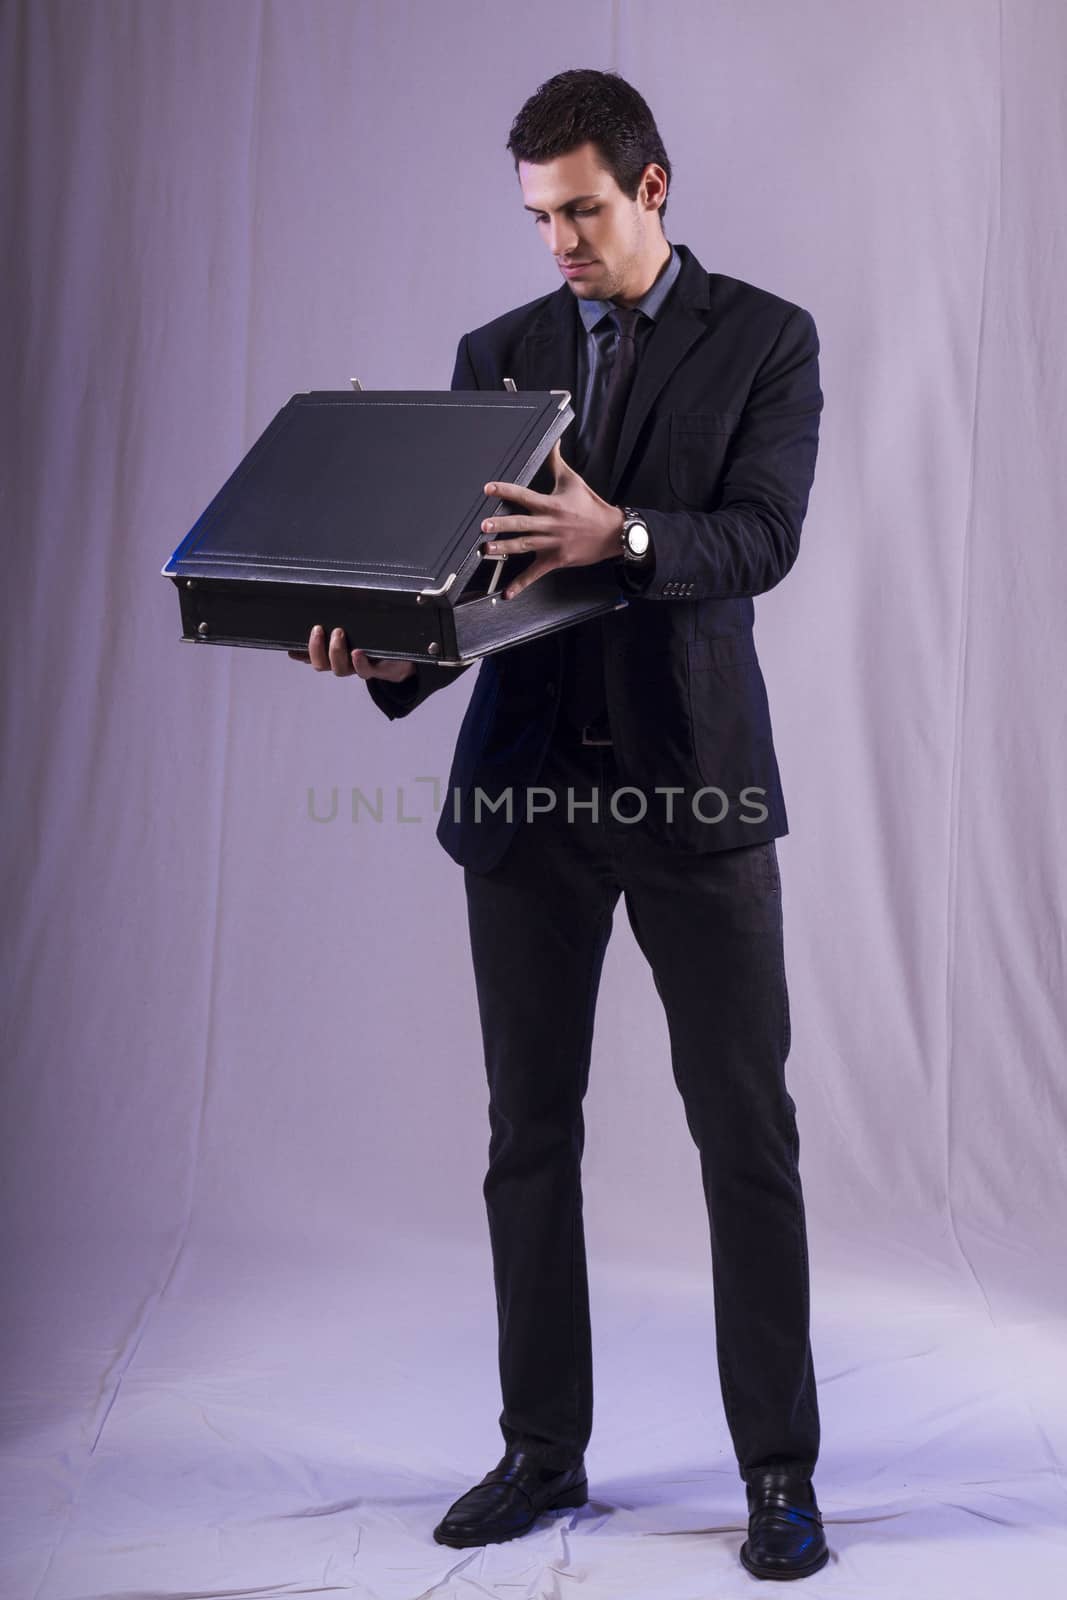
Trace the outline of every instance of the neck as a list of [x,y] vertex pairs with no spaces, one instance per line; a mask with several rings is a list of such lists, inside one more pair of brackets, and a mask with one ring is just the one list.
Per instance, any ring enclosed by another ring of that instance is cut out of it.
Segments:
[[648,291],[669,262],[671,254],[671,247],[662,231],[658,243],[653,249],[650,258],[643,263],[637,287],[629,288],[625,294],[612,296],[614,303],[623,306],[634,306]]

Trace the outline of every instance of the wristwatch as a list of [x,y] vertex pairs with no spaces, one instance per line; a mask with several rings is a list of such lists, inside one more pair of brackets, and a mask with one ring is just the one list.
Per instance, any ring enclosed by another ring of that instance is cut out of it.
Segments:
[[628,507],[621,507],[624,518],[620,537],[622,558],[626,562],[647,564],[650,547],[650,537],[648,528],[640,513]]

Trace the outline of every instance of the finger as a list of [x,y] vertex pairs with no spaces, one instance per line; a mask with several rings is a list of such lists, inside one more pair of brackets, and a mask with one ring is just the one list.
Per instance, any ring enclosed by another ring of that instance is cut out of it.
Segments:
[[524,515],[515,514],[497,518],[486,519],[482,525],[482,531],[490,535],[502,536],[506,538],[513,534],[528,533],[555,534],[558,524],[557,519],[549,515]]
[[506,556],[539,550],[548,551],[558,549],[561,543],[560,535],[524,535],[511,540],[488,542],[484,547],[484,554],[496,556]]
[[558,567],[558,562],[539,561],[531,565],[521,576],[508,586],[505,592],[505,599],[511,600],[516,598],[533,583],[550,571],[554,570]]
[[557,485],[570,473],[572,469],[567,461],[562,457],[561,448],[561,440],[557,439],[553,446],[549,459],[549,464],[553,471]]
[[361,678],[393,678],[392,668],[399,664],[394,661],[387,661],[381,656],[372,656],[369,650],[360,650],[358,646],[351,653],[350,659],[354,668]]
[[344,630],[336,627],[331,634],[329,650],[329,663],[334,674],[340,677],[352,675],[353,671]]
[[485,486],[485,493],[492,497],[499,498],[533,508],[550,503],[550,496],[544,495],[526,486],[503,482],[495,482]]
[[393,659],[389,661],[383,662],[379,670],[380,675],[392,682],[402,682],[412,675],[409,669],[411,664],[406,660]]
[[316,625],[311,632],[308,645],[310,664],[318,671],[329,671],[329,662],[327,656],[324,630],[321,625]]
[[363,679],[378,678],[396,682],[402,681],[408,676],[410,663],[406,659],[385,658],[376,656],[358,647],[350,652],[351,663],[356,673]]

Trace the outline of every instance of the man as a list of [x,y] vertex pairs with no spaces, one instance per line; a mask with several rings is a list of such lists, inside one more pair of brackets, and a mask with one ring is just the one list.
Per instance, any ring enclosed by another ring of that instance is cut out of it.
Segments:
[[[829,1558],[812,1481],[821,1435],[809,1335],[808,1259],[794,1105],[784,1079],[790,1039],[776,843],[787,829],[763,681],[753,642],[753,596],[778,584],[794,562],[815,466],[821,398],[816,327],[807,311],[749,284],[704,270],[688,247],[669,243],[662,228],[671,168],[645,100],[617,74],[575,69],[548,80],[520,110],[508,138],[526,211],[566,281],[460,339],[452,388],[570,390],[577,418],[531,486],[487,483],[485,493],[518,509],[485,522],[486,552],[519,551],[505,570],[511,597],[557,566],[605,564],[630,602],[605,616],[484,658],[460,731],[437,838],[463,868],[490,1099],[490,1151],[485,1187],[499,1319],[504,1457],[441,1519],[434,1538],[460,1548],[523,1534],[543,1511],[586,1503],[584,1455],[592,1425],[592,1369],[580,1173],[595,994],[619,893],[667,1014],[674,1075],[700,1159],[711,1237],[718,1367],[724,1408],[746,1493],[750,1523],[740,1560],[756,1576],[793,1579],[818,1570]],[[466,670],[374,658],[317,628],[299,658],[338,676],[358,675],[387,716],[404,716]]]

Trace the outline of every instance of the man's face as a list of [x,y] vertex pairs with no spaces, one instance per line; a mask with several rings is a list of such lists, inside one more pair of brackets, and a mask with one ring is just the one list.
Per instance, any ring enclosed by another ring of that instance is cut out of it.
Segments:
[[[648,197],[662,193],[657,177],[663,170],[651,164],[646,170],[637,197],[631,201],[620,190],[612,174],[598,164],[596,146],[590,142],[546,163],[519,162],[518,173],[524,204],[537,231],[558,264],[561,275],[579,298],[602,299],[625,297],[646,274],[650,250],[663,249],[663,235],[654,207],[649,208]],[[570,264],[584,264],[581,270],[566,272]]]

